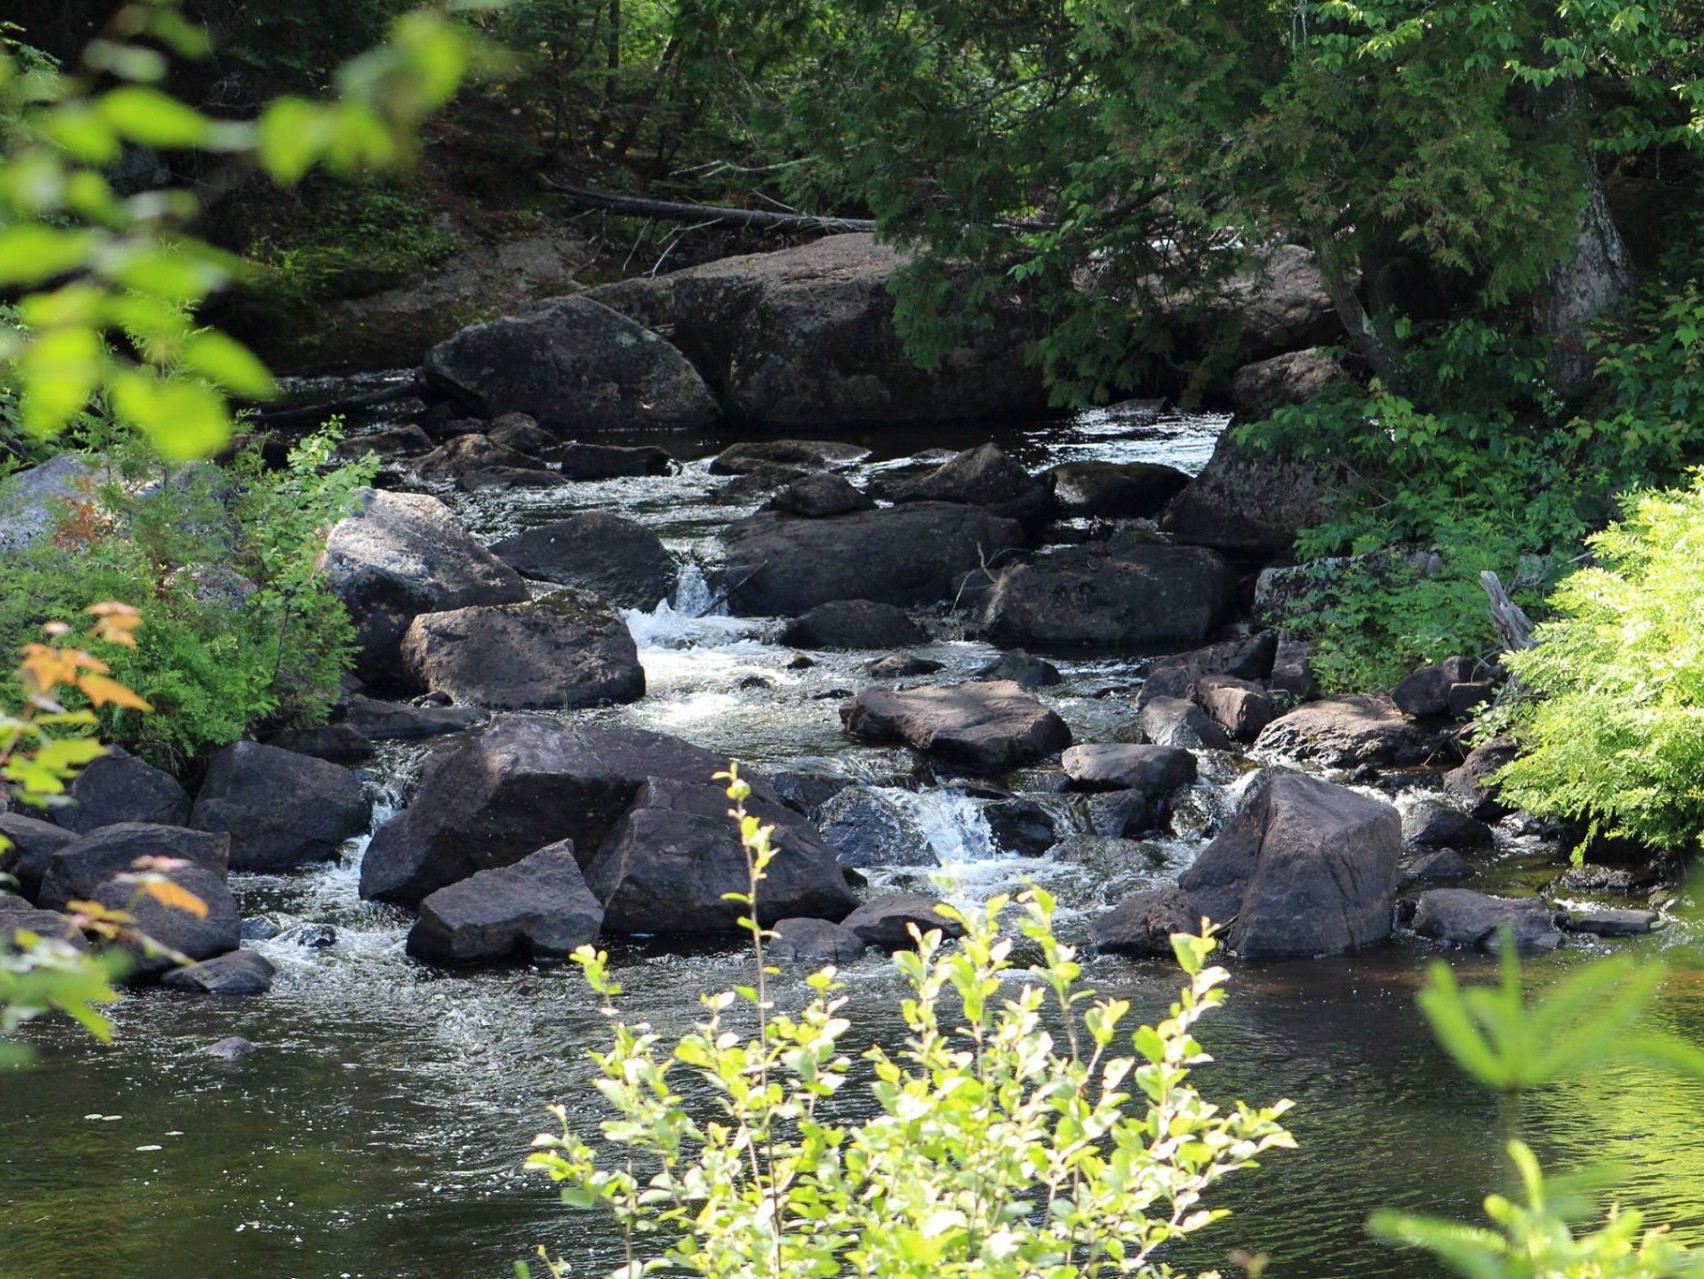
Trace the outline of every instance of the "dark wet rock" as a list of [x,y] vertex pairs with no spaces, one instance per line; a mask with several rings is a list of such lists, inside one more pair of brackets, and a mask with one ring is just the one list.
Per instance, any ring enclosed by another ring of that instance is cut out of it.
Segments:
[[[700,785],[714,792],[724,812],[729,805],[711,776],[726,767],[726,758],[672,737],[638,729],[572,724],[525,716],[501,715],[459,750],[439,755],[426,765],[414,803],[379,829],[362,860],[361,896],[415,907],[427,894],[485,869],[509,865],[547,845],[571,838],[580,857],[591,857],[625,813],[648,778],[662,777]],[[754,779],[755,794],[747,806],[764,821],[778,823],[781,843],[804,819],[782,805],[760,779]]]
[[876,679],[889,680],[918,677],[933,674],[943,669],[943,663],[908,653],[891,653],[870,663],[866,668],[867,674]]
[[1231,399],[1240,416],[1247,421],[1258,421],[1268,416],[1278,407],[1300,404],[1333,386],[1346,384],[1350,377],[1335,357],[1317,347],[1287,352],[1240,367],[1232,376]]
[[38,897],[54,853],[74,842],[79,837],[57,825],[22,813],[0,812],[0,839],[11,845],[0,852],[0,872],[14,877],[22,894],[32,900]]
[[790,646],[823,649],[869,649],[899,647],[924,642],[928,637],[904,611],[892,605],[870,600],[858,599],[831,601],[817,605],[786,627],[779,641]]
[[841,792],[856,785],[853,779],[840,774],[798,769],[784,769],[768,775],[768,783],[781,803],[806,817],[814,817],[823,804]]
[[1139,789],[1125,789],[1098,793],[1091,796],[1088,806],[1089,825],[1094,834],[1104,839],[1119,840],[1132,839],[1162,830],[1171,809],[1171,792],[1156,793]]
[[396,679],[403,674],[398,646],[412,619],[419,614],[527,601],[528,591],[522,578],[464,531],[446,505],[431,496],[362,490],[360,511],[338,523],[330,534],[322,560],[328,586],[346,606],[356,626],[358,649],[355,671],[365,679]]
[[1172,957],[1171,936],[1178,933],[1197,934],[1200,928],[1201,918],[1188,894],[1174,887],[1140,891],[1125,898],[1109,911],[1095,919],[1091,926],[1091,937],[1098,949],[1104,952],[1142,957]]
[[630,702],[644,696],[645,682],[635,643],[624,622],[599,596],[569,587],[530,603],[468,608],[420,615],[411,624],[400,646],[406,671],[420,686],[450,694],[456,701],[501,709],[562,709]]
[[482,708],[447,706],[417,706],[402,702],[387,702],[355,694],[345,701],[345,712],[349,722],[370,740],[412,740],[463,731],[477,725],[487,718],[488,712]]
[[1201,640],[1232,618],[1236,605],[1234,575],[1214,552],[1194,547],[1174,547],[1120,539],[1048,552],[1001,571],[981,613],[987,636],[996,644],[1089,649],[1144,648]]
[[723,259],[654,277],[629,280],[595,289],[593,297],[670,337],[717,390],[731,418],[783,428],[806,427],[824,422],[874,424],[967,420],[1044,406],[1040,375],[1024,353],[1034,334],[1034,317],[1015,291],[1005,291],[977,309],[980,324],[966,328],[962,342],[927,372],[910,360],[892,324],[894,302],[887,283],[905,258],[867,234],[832,235],[792,249]]
[[1340,786],[1298,774],[1278,773],[1270,775],[1177,882],[1190,895],[1199,913],[1229,925],[1227,944],[1246,958],[1339,954],[1383,939],[1390,934],[1393,899],[1399,881],[1400,821],[1395,809]]
[[1491,777],[1516,757],[1519,748],[1511,737],[1499,736],[1490,739],[1471,751],[1461,765],[1445,774],[1443,784],[1445,792],[1464,806],[1471,815],[1485,821],[1495,821],[1514,812],[1512,807],[1501,802],[1498,797],[1499,787],[1489,783]]
[[[686,782],[653,778],[646,781],[585,868],[586,883],[604,904],[604,928],[617,933],[722,933],[735,931],[746,908],[724,899],[728,894],[748,891],[747,866],[723,789],[694,780]],[[779,853],[769,866],[758,897],[757,916],[766,923],[793,915],[839,918],[856,904],[831,851],[812,826],[778,804],[765,820],[783,819],[774,836]]]
[[277,933],[275,938],[282,942],[310,950],[330,949],[338,944],[339,934],[335,926],[321,921],[293,925]]
[[[110,909],[127,911],[137,932],[196,961],[238,950],[240,943],[240,916],[237,904],[222,875],[194,864],[162,872],[174,885],[199,899],[206,911],[203,915],[162,903],[155,897],[142,891],[132,876],[123,873],[103,881],[87,897]],[[144,954],[137,946],[128,945],[133,960],[129,980],[155,978],[177,965],[172,959]]]
[[0,910],[0,949],[21,947],[16,935],[22,932],[30,933],[39,938],[63,941],[78,951],[89,950],[88,943],[69,917],[56,911],[31,908],[26,902],[24,907]]
[[570,482],[553,470],[498,466],[469,471],[456,477],[456,486],[460,491],[473,492],[488,490],[532,489],[561,487]]
[[1466,718],[1479,707],[1492,701],[1496,692],[1496,684],[1490,680],[1471,680],[1451,684],[1446,695],[1446,712],[1453,718]]
[[1447,848],[1460,850],[1487,849],[1494,845],[1493,833],[1485,823],[1445,803],[1423,799],[1412,805],[1403,816],[1403,836],[1405,844],[1414,848]]
[[171,969],[161,974],[161,984],[167,988],[204,994],[226,996],[256,996],[270,991],[275,974],[274,965],[253,950],[236,950],[203,960],[193,965]]
[[1258,635],[1218,642],[1194,650],[1157,657],[1148,665],[1137,701],[1139,708],[1155,697],[1193,699],[1202,680],[1212,675],[1255,681],[1264,679],[1272,668],[1277,641],[1271,633],[1265,632]]
[[1050,488],[1012,460],[995,445],[990,443],[960,453],[934,470],[888,485],[886,495],[897,504],[937,500],[985,507],[996,514],[1032,526],[1045,520],[1053,505]]
[[1407,869],[1406,880],[1424,884],[1455,884],[1474,878],[1477,873],[1476,868],[1458,853],[1448,848],[1444,848],[1429,852],[1417,858]]
[[1400,767],[1422,763],[1433,755],[1437,747],[1436,737],[1402,714],[1388,698],[1370,693],[1337,697],[1306,704],[1276,719],[1256,738],[1255,749],[1332,768],[1352,768],[1357,766]]
[[780,920],[773,927],[774,936],[767,945],[766,954],[773,959],[784,962],[817,963],[842,963],[854,961],[864,954],[868,945],[860,936],[841,925],[827,920],[804,917],[793,917]]
[[186,824],[191,798],[173,776],[115,747],[107,755],[88,764],[66,789],[73,803],[44,810],[53,822],[80,835],[118,822],[146,822],[173,826]]
[[983,806],[982,813],[989,827],[992,842],[999,852],[1027,857],[1044,856],[1058,841],[1058,833],[1053,816],[1041,804],[1016,797],[992,801]]
[[771,512],[759,513],[729,526],[722,533],[729,607],[735,615],[796,615],[831,600],[864,599],[905,607],[930,604],[950,597],[960,576],[1024,541],[1020,526],[980,508],[947,503],[915,503],[900,507],[859,512],[823,519],[798,519]]
[[879,686],[864,688],[840,713],[847,734],[857,740],[874,743],[901,742],[955,767],[978,773],[996,773],[1041,759],[1068,746],[1071,734],[1061,718],[1010,680],[901,690]]
[[865,787],[843,789],[820,805],[815,820],[824,841],[830,846],[841,865],[862,868],[881,866],[934,866],[939,863],[922,829],[895,802]]
[[496,469],[546,472],[547,464],[541,459],[502,445],[482,433],[454,437],[417,461],[414,468],[422,477],[430,479],[459,479],[477,472]]
[[372,805],[358,780],[346,769],[326,761],[250,741],[240,741],[215,755],[198,795],[188,824],[196,829],[230,834],[230,869],[248,871],[276,871],[334,857],[345,840],[368,831]]
[[101,884],[131,871],[138,858],[151,857],[186,860],[222,882],[229,868],[231,841],[230,835],[145,823],[118,823],[89,833],[53,853],[40,892],[39,905],[59,909],[71,900],[93,898]]
[[818,473],[794,480],[770,498],[762,509],[803,518],[826,518],[875,508],[876,503],[841,476],[829,473]]
[[561,958],[597,937],[603,918],[603,908],[586,884],[569,840],[536,851],[512,865],[485,870],[432,893],[421,902],[419,916],[406,939],[409,953],[430,962],[451,965],[483,963],[513,958]]
[[1231,737],[1196,704],[1181,698],[1160,696],[1151,698],[1143,704],[1140,713],[1140,724],[1143,735],[1155,745],[1190,749],[1231,749]]
[[1457,656],[1417,669],[1406,676],[1390,691],[1391,700],[1403,713],[1416,717],[1438,716],[1448,713],[1448,697],[1451,686],[1472,679],[1474,665],[1471,659]]
[[1191,481],[1187,474],[1172,467],[1148,462],[1081,461],[1062,464],[1051,469],[1055,509],[1067,517],[1146,518],[1157,516],[1167,501]]
[[865,903],[841,920],[841,926],[857,935],[869,945],[887,950],[909,949],[915,945],[909,930],[913,924],[922,934],[937,929],[947,938],[962,936],[963,927],[937,913],[938,899],[924,894],[907,892],[883,895]]
[[220,1060],[229,1061],[241,1060],[256,1051],[256,1045],[242,1036],[230,1036],[221,1039],[201,1050],[204,1055]]
[[281,932],[280,926],[271,918],[263,915],[244,918],[240,921],[240,940],[245,941],[267,941],[276,938]]
[[1550,908],[1539,898],[1511,899],[1484,894],[1472,890],[1446,888],[1429,891],[1420,898],[1411,927],[1418,935],[1465,947],[1494,950],[1499,946],[1498,931],[1505,923],[1511,928],[1516,949],[1523,954],[1542,953],[1555,949],[1562,941]]
[[1203,676],[1196,688],[1196,699],[1205,711],[1231,736],[1240,742],[1252,742],[1275,717],[1276,707],[1272,695],[1262,686],[1252,681],[1224,675]]
[[778,490],[818,473],[807,468],[782,465],[760,466],[751,472],[735,476],[712,493],[713,501],[729,504],[744,504],[769,496]]
[[1312,665],[1318,650],[1318,643],[1283,635],[1278,638],[1267,684],[1273,693],[1287,695],[1297,701],[1315,700],[1321,693]]
[[1562,925],[1570,931],[1591,934],[1603,937],[1624,937],[1640,935],[1652,930],[1659,918],[1654,911],[1602,906],[1593,906],[1565,915]]
[[1556,891],[1570,893],[1604,893],[1626,895],[1634,891],[1641,879],[1630,868],[1585,864],[1570,867],[1557,877],[1555,884]]
[[637,522],[604,512],[592,512],[533,528],[493,544],[491,551],[525,577],[553,582],[593,592],[618,607],[650,610],[670,595],[676,583],[677,565],[656,534]]
[[512,412],[501,415],[487,423],[485,434],[496,445],[527,455],[535,461],[541,452],[557,443],[557,437],[540,426],[535,419],[526,413]]
[[1214,548],[1228,554],[1270,560],[1289,556],[1298,532],[1319,522],[1330,498],[1347,482],[1342,469],[1238,444],[1230,430],[1221,435],[1211,459],[1199,475],[1167,504],[1160,527],[1181,542]]
[[400,426],[343,438],[334,447],[334,455],[340,460],[358,460],[370,452],[382,460],[425,455],[434,449],[434,440],[418,425],[410,423]]
[[556,464],[562,476],[569,481],[595,481],[618,478],[668,475],[673,465],[673,459],[666,449],[656,446],[625,447],[581,442],[569,442],[544,451],[541,455]]
[[852,466],[871,456],[868,448],[843,442],[789,439],[743,441],[725,449],[709,463],[710,473],[721,475],[745,475],[771,467],[796,467],[811,471],[828,471]]
[[1063,678],[1058,668],[1048,661],[1034,656],[1021,649],[1012,649],[1001,654],[975,672],[976,679],[988,681],[1012,680],[1026,691],[1060,684]]
[[495,321],[466,328],[428,352],[422,369],[428,386],[487,418],[511,411],[529,414],[541,425],[560,434],[641,429],[703,430],[719,418],[718,406],[704,380],[680,352],[656,334],[583,295],[551,299]]
[[1189,751],[1171,746],[1105,743],[1072,746],[1064,751],[1061,760],[1063,770],[1075,789],[1086,791],[1134,789],[1156,796],[1166,795],[1194,781],[1198,773],[1195,758]]
[[373,742],[351,723],[340,722],[309,729],[290,730],[268,736],[265,744],[298,754],[340,764],[358,763],[371,757],[374,752]]

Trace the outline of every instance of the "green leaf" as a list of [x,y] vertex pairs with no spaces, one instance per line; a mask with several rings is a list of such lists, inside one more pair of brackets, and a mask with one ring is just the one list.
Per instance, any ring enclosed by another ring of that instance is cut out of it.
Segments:
[[95,104],[103,119],[122,136],[143,145],[170,148],[196,148],[206,146],[214,136],[214,121],[159,90],[133,84],[113,89],[96,99]]

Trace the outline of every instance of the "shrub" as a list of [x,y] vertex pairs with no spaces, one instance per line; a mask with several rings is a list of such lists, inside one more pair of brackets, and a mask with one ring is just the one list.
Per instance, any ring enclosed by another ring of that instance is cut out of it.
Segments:
[[[619,992],[603,954],[584,947],[576,956],[612,1023],[611,1048],[594,1056],[598,1089],[615,1114],[600,1127],[613,1156],[609,1164],[571,1129],[565,1108],[553,1108],[563,1131],[538,1137],[529,1163],[562,1183],[565,1204],[609,1210],[624,1233],[627,1277],[667,1267],[713,1276],[946,1276],[1170,1274],[1160,1250],[1225,1215],[1204,1201],[1215,1181],[1292,1140],[1278,1121],[1290,1103],[1225,1111],[1205,1100],[1188,1079],[1192,1067],[1209,1059],[1194,1037],[1195,1022],[1222,1002],[1225,971],[1205,965],[1213,940],[1179,934],[1172,942],[1188,982],[1165,1020],[1129,1033],[1130,1056],[1114,1048],[1130,1006],[1082,991],[1072,949],[1054,937],[1052,897],[1033,887],[1021,896],[1017,930],[1040,958],[1028,973],[1014,968],[1014,939],[1000,930],[1009,899],[999,895],[979,909],[939,908],[965,931],[955,948],[933,929],[893,959],[911,992],[900,1008],[909,1035],[901,1049],[868,1048],[870,1116],[851,1121],[835,1102],[853,1072],[842,1043],[852,1030],[832,967],[808,978],[811,998],[797,1014],[777,1013],[768,1000],[760,932],[748,919],[758,963],[757,985],[706,997],[707,1018],[672,1046],[643,1023],[628,1025],[606,1003]],[[771,850],[768,831],[742,811],[746,787],[731,770],[729,792],[751,864],[750,909]],[[675,1079],[682,1070],[715,1098],[713,1117],[687,1104]],[[734,1029],[736,1012],[756,1020],[752,1033]]]

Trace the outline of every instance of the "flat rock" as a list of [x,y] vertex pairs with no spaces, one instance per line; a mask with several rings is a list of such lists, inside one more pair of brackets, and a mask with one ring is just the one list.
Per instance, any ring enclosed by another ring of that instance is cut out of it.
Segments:
[[478,707],[436,706],[416,706],[409,703],[382,701],[355,694],[345,701],[345,712],[349,723],[370,740],[414,740],[464,731],[482,723],[490,712]]
[[1061,765],[1073,788],[1085,791],[1132,789],[1155,795],[1167,794],[1194,781],[1197,774],[1196,758],[1187,750],[1171,746],[1109,743],[1075,745],[1062,752]]
[[866,668],[866,673],[875,679],[892,680],[924,676],[936,673],[944,668],[942,662],[907,653],[892,653],[871,662]]
[[1331,768],[1348,768],[1364,765],[1379,767],[1402,767],[1426,762],[1436,750],[1436,737],[1403,715],[1386,696],[1371,694],[1358,694],[1331,698],[1301,706],[1273,720],[1256,739],[1254,749]]
[[905,607],[931,604],[950,598],[961,576],[1024,542],[1022,526],[981,508],[949,503],[922,502],[819,519],[802,519],[764,511],[729,526],[720,533],[730,611],[739,616],[793,616],[831,600],[864,599]]
[[536,851],[512,865],[480,871],[466,879],[433,892],[421,902],[419,917],[407,937],[408,952],[430,962],[452,965],[480,963],[515,958],[562,958],[598,937],[604,909],[587,886],[569,840]]
[[1060,684],[1064,678],[1057,667],[1044,659],[1031,655],[1020,648],[1003,652],[974,673],[976,678],[985,681],[1013,680],[1026,691]]
[[963,927],[937,913],[938,899],[919,893],[894,893],[877,897],[860,906],[840,922],[842,926],[872,946],[891,951],[914,947],[909,927],[915,925],[922,934],[937,929],[947,938],[962,936]]
[[525,602],[530,596],[522,577],[468,535],[445,504],[429,495],[382,492],[368,489],[360,493],[361,509],[334,526],[320,561],[329,587],[346,606],[357,629],[356,672],[364,679],[395,679],[403,676],[399,643],[416,615],[477,606]]
[[1506,924],[1512,929],[1515,945],[1521,954],[1541,953],[1556,949],[1561,939],[1550,908],[1539,898],[1510,899],[1458,888],[1442,888],[1429,891],[1421,897],[1411,926],[1416,934],[1455,945],[1490,950],[1497,949],[1499,928]]
[[591,512],[533,528],[493,544],[491,551],[525,577],[561,584],[597,594],[617,607],[650,610],[674,591],[678,566],[657,535],[640,523],[604,512]]
[[422,369],[427,385],[487,418],[513,411],[526,413],[547,429],[563,434],[640,429],[704,430],[719,418],[718,405],[703,379],[682,354],[661,337],[581,294],[536,303],[511,316],[465,328],[428,352]]
[[668,474],[673,466],[673,459],[667,450],[657,446],[626,447],[583,442],[568,442],[547,450],[542,455],[557,465],[562,476],[567,480],[580,482],[632,477],[659,476]]
[[1125,519],[1158,517],[1166,502],[1190,482],[1190,475],[1167,465],[1145,462],[1084,461],[1063,463],[1050,470],[1055,508],[1066,517]]
[[1178,933],[1198,934],[1201,920],[1189,895],[1175,887],[1139,891],[1125,898],[1109,911],[1097,917],[1091,925],[1090,933],[1096,947],[1102,952],[1142,957],[1173,957],[1171,936]]
[[859,959],[867,949],[867,942],[856,933],[840,924],[827,920],[803,917],[793,917],[780,920],[773,926],[773,936],[766,946],[766,954],[779,961],[812,963],[819,962],[845,963]]
[[871,450],[862,446],[833,441],[777,439],[740,442],[726,448],[709,463],[711,474],[726,475],[746,475],[767,467],[784,466],[826,471],[853,466],[869,457]]
[[161,974],[161,984],[168,988],[220,996],[256,996],[270,991],[276,969],[266,958],[251,950],[236,950],[204,960],[193,965],[171,969]]
[[329,762],[247,740],[227,746],[214,757],[195,803],[188,825],[199,830],[229,834],[231,870],[277,871],[335,857],[344,841],[369,830],[372,804],[360,783],[348,770]]
[[493,469],[513,469],[545,472],[548,466],[542,459],[503,445],[483,434],[475,433],[454,437],[419,459],[413,466],[418,474],[427,479],[458,479],[475,472]]
[[824,649],[870,649],[900,647],[924,642],[928,637],[904,611],[893,605],[870,600],[836,600],[817,605],[787,626],[780,636],[781,643],[797,647]]
[[1659,916],[1653,911],[1628,908],[1606,907],[1590,907],[1568,914],[1564,920],[1564,926],[1571,931],[1606,937],[1623,937],[1639,935],[1650,932],[1657,922]]
[[408,675],[430,691],[446,693],[459,702],[502,710],[571,708],[629,702],[642,698],[646,684],[634,641],[625,623],[601,598],[589,592],[568,588],[528,603],[468,608],[416,616],[402,640],[401,654]]
[[1070,744],[1070,732],[1061,718],[1010,680],[901,690],[879,686],[866,687],[841,709],[842,722],[849,737],[871,743],[902,743],[969,772],[997,773],[1042,759]]
[[1395,891],[1399,883],[1400,821],[1395,809],[1340,786],[1298,774],[1275,773],[1258,786],[1233,819],[1179,878],[1178,886],[1190,895],[1197,913],[1228,924],[1227,944],[1246,958],[1340,954],[1382,940],[1390,934]]

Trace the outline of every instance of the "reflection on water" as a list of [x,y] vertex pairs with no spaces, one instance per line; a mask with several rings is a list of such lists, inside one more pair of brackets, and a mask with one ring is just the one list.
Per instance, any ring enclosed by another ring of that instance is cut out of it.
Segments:
[[[587,1046],[600,1042],[602,1020],[571,968],[540,967],[448,976],[404,956],[405,914],[358,900],[358,846],[340,863],[289,876],[235,876],[245,915],[266,914],[285,931],[258,947],[280,970],[270,997],[224,1002],[151,991],[119,1007],[117,1044],[103,1049],[61,1026],[32,1027],[39,1065],[9,1079],[0,1132],[0,1279],[107,1273],[138,1279],[231,1276],[306,1279],[497,1279],[541,1241],[593,1276],[615,1264],[614,1241],[599,1222],[567,1211],[519,1163],[551,1100],[589,1112]],[[1500,1107],[1452,1068],[1421,1026],[1411,1000],[1432,951],[1404,942],[1349,960],[1237,967],[1227,1008],[1204,1025],[1203,1040],[1219,1060],[1200,1074],[1212,1098],[1296,1099],[1291,1124],[1303,1148],[1222,1185],[1235,1212],[1180,1260],[1218,1266],[1233,1246],[1271,1254],[1273,1276],[1432,1275],[1424,1261],[1371,1245],[1361,1223],[1380,1204],[1471,1217],[1483,1192],[1502,1184]],[[979,898],[1033,876],[1062,895],[1061,928],[1081,938],[1089,915],[1135,887],[1175,877],[1247,782],[1234,761],[1204,755],[1202,777],[1163,840],[1098,840],[1088,834],[1080,798],[1040,793],[1066,838],[1054,857],[1038,861],[997,855],[977,796],[921,784],[905,752],[847,745],[837,714],[871,654],[814,653],[802,668],[767,620],[723,617],[690,560],[671,604],[629,617],[651,690],[641,703],[579,715],[678,733],[715,751],[773,767],[804,759],[881,786],[923,830],[958,894]],[[1704,1144],[1696,1136],[1699,1089],[1621,1066],[1529,1097],[1521,1120],[1541,1154],[1562,1164],[1613,1157],[1628,1165],[1628,1198],[1703,1243]],[[685,461],[675,476],[451,499],[487,537],[583,509],[615,509],[651,524],[681,554],[751,507],[719,504],[703,459],[723,441],[667,442]],[[1129,411],[1000,430],[1000,442],[1033,469],[1074,457],[1162,460],[1196,470],[1223,421]],[[627,1006],[670,1033],[691,1024],[697,995],[747,978],[738,949],[671,956],[633,945],[614,957]],[[1065,683],[1044,693],[1082,740],[1133,740],[1130,661],[1061,661]],[[1149,1018],[1162,1014],[1176,981],[1164,964],[1090,959],[1088,980]],[[895,1041],[897,981],[884,959],[865,958],[846,972],[857,1027],[873,1038]],[[368,769],[385,815],[406,801],[425,760],[438,745],[386,745]],[[1655,1017],[1695,1042],[1704,1040],[1704,982],[1686,972],[1671,980]],[[924,653],[961,679],[994,655],[936,617]],[[962,429],[871,434],[872,469],[919,448],[979,442]],[[201,1051],[228,1034],[254,1041],[253,1056],[227,1063]],[[1534,849],[1505,840],[1507,875],[1531,877]],[[1533,967],[1540,982],[1591,952],[1574,947]],[[297,924],[330,924],[332,945],[303,946]],[[1655,954],[1685,933],[1635,943]],[[1464,975],[1484,971],[1480,960],[1457,958]]]

